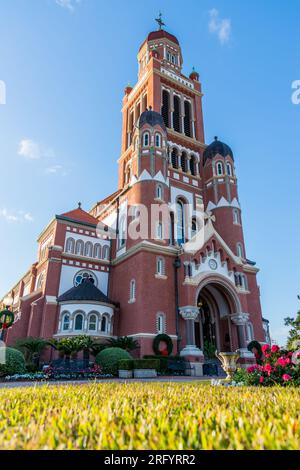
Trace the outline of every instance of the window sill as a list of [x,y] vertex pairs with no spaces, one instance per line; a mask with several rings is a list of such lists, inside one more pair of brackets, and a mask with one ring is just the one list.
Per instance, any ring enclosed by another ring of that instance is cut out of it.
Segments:
[[168,276],[156,273],[155,276],[156,279],[160,279],[164,280],[168,279]]

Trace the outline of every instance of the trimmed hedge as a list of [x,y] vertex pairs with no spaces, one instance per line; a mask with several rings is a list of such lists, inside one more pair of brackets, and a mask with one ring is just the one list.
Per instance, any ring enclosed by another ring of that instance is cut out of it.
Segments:
[[119,361],[123,359],[132,359],[132,356],[126,351],[124,349],[112,347],[113,348],[107,348],[98,353],[96,357],[96,364],[100,365],[104,374],[111,374],[116,376],[118,373],[119,366]]
[[160,361],[157,359],[136,359],[132,362],[134,362],[134,369],[152,369],[159,370],[160,366]]
[[13,348],[7,347],[0,347],[0,376],[3,376],[26,373],[25,358],[21,351]]
[[121,359],[123,360],[119,360],[118,366],[119,370],[133,370],[134,366],[134,361],[131,359]]
[[184,362],[185,360],[185,358],[181,356],[177,355],[178,356],[164,356],[150,355],[146,355],[145,354],[144,359],[152,359],[159,360],[160,365],[159,366],[158,372],[159,372],[162,374],[166,374],[168,370],[168,364],[170,360],[174,360],[178,361],[180,360]]

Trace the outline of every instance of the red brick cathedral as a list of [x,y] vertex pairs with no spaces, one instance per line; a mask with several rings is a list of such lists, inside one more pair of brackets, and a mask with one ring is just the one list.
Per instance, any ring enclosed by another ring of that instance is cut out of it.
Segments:
[[208,147],[204,140],[201,85],[198,74],[194,69],[188,77],[182,73],[183,57],[178,39],[163,29],[148,34],[138,53],[138,81],[134,87],[126,86],[122,107],[123,121],[118,190],[87,212],[80,207],[53,218],[38,238],[38,259],[10,292],[14,298],[15,324],[5,333],[8,345],[25,336],[56,338],[84,334],[103,340],[109,337],[131,336],[140,343],[139,355],[153,354],[152,343],[157,334],[165,333],[173,340],[173,353],[179,352],[201,367],[207,347],[227,352],[240,349],[244,364],[252,360],[246,346],[253,338],[261,342],[266,340],[260,304],[260,295],[256,277],[259,268],[247,258],[234,162],[235,157],[230,147],[216,138]]

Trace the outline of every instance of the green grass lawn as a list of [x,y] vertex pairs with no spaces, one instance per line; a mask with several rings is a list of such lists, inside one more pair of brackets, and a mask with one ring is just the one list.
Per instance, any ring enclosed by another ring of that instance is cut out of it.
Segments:
[[98,384],[47,386],[32,388],[0,389],[1,408],[0,413],[0,449],[105,449],[109,450],[124,449],[185,449],[300,449],[300,428],[299,424],[300,404],[300,390],[295,388],[239,388],[213,387],[196,383],[134,383],[130,384],[114,383]]

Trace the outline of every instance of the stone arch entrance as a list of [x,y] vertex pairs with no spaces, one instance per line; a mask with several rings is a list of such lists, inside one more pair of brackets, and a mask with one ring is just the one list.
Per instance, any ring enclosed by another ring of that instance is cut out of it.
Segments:
[[198,348],[203,351],[206,357],[213,356],[216,349],[220,351],[233,351],[232,316],[241,311],[241,307],[239,299],[234,287],[226,280],[218,276],[214,276],[203,280],[198,286],[196,300],[196,304],[199,309],[199,315],[194,325],[195,331],[195,343]]
[[[212,357],[216,349],[223,351],[232,351],[238,347],[243,348],[245,347],[243,334],[245,318],[245,314],[241,313],[241,306],[239,298],[234,285],[228,280],[219,275],[215,275],[204,278],[200,281],[196,292],[195,305],[181,308],[180,312],[182,316],[186,321],[186,346],[182,352],[185,355],[189,355],[193,351],[199,351],[199,355],[203,355],[204,350],[207,356],[207,350],[210,349]],[[238,337],[238,346],[237,343],[237,335]]]

